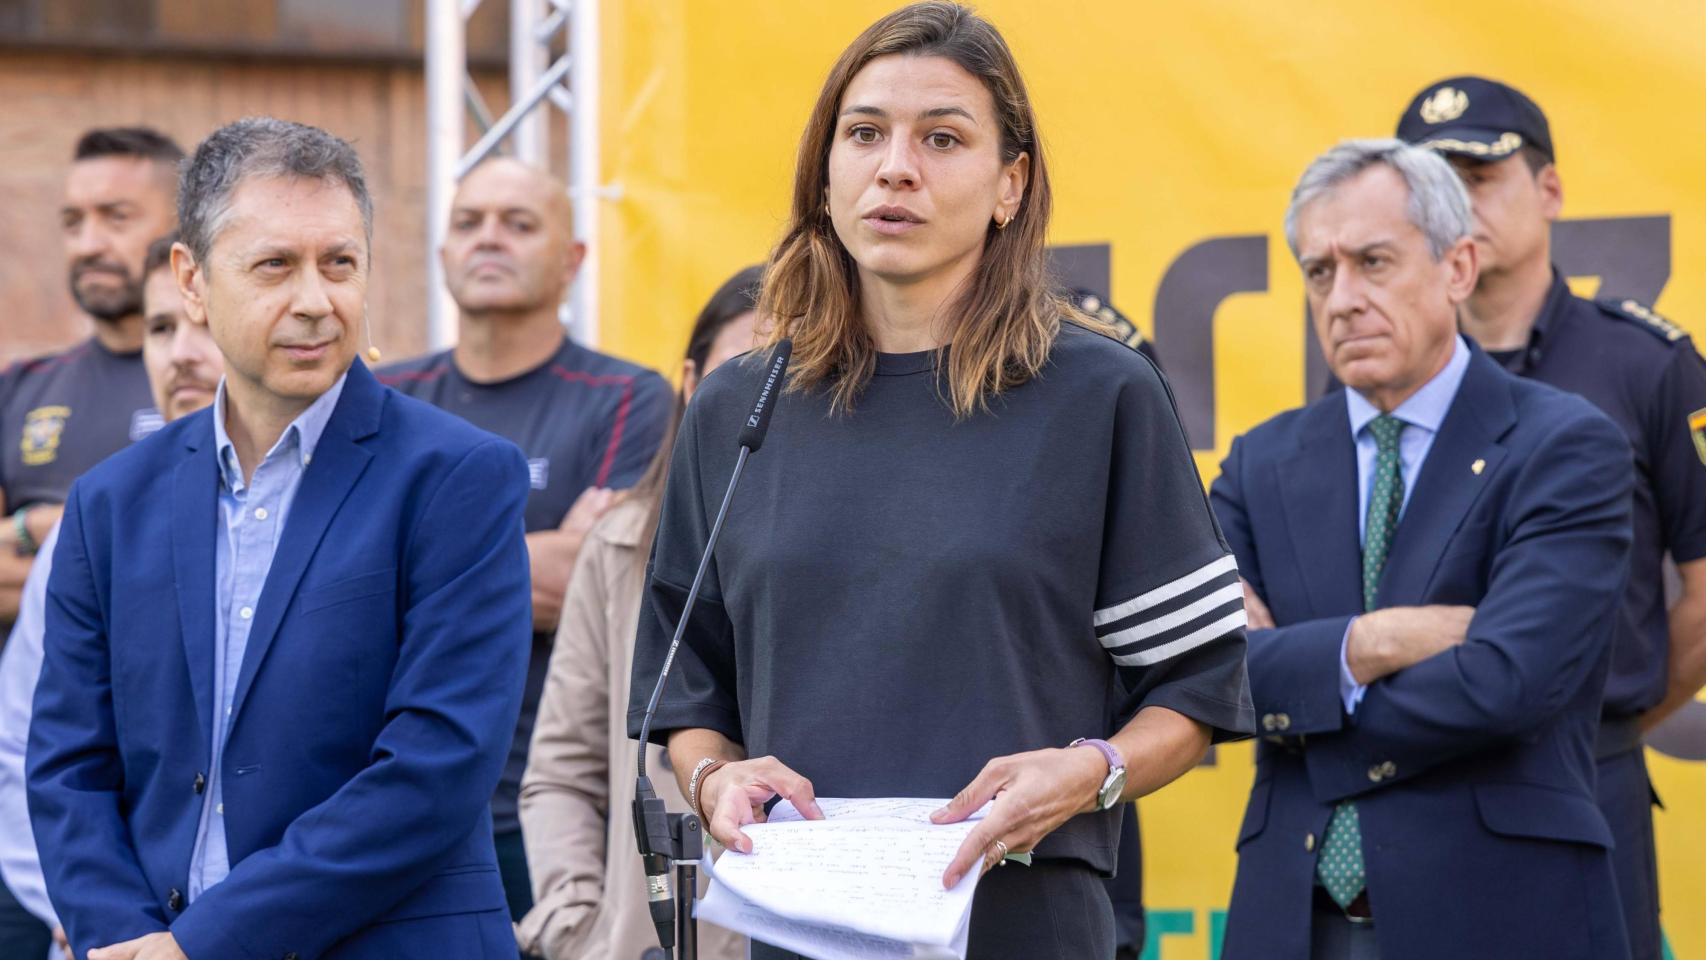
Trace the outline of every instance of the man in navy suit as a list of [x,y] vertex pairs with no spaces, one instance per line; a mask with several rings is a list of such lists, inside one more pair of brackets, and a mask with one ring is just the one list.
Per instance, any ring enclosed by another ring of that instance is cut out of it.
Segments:
[[514,446],[381,386],[354,357],[365,319],[372,209],[359,161],[350,145],[316,129],[264,118],[228,124],[201,143],[184,174],[173,266],[191,323],[206,324],[227,361],[213,408],[181,419],[82,476],[68,497],[48,591],[44,653],[27,756],[30,811],[50,896],[77,954],[95,960],[269,958],[516,957],[486,811],[517,718],[530,638],[530,595],[522,519],[527,469]]
[[1457,333],[1456,310],[1474,289],[1477,269],[1468,196],[1444,159],[1394,140],[1345,142],[1317,159],[1300,179],[1286,217],[1287,237],[1301,268],[1321,349],[1345,389],[1266,422],[1234,442],[1211,496],[1240,567],[1251,620],[1249,680],[1264,739],[1244,823],[1223,955],[1226,960],[1488,958],[1533,957],[1619,960],[1629,955],[1610,859],[1611,834],[1593,799],[1595,730],[1630,547],[1631,453],[1619,429],[1582,399],[1507,374]]

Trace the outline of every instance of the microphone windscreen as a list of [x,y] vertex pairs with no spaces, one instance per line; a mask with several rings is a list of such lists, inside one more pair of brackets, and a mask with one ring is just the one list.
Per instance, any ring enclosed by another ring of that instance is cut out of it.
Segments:
[[775,344],[768,360],[758,396],[752,409],[739,435],[739,445],[754,453],[761,447],[767,431],[776,400],[783,385],[783,378],[791,355],[792,339],[782,339]]

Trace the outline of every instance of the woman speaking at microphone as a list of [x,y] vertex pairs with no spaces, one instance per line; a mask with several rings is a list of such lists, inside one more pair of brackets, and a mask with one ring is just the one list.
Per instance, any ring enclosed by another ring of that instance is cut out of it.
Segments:
[[[751,848],[742,830],[778,795],[815,817],[815,796],[953,797],[935,819],[956,821],[995,800],[943,876],[944,885],[1024,851],[1036,859],[985,875],[975,895],[968,948],[973,958],[1111,958],[1114,923],[1100,876],[1113,871],[1121,803],[1158,789],[1198,763],[1212,740],[1252,730],[1237,568],[1214,523],[1167,388],[1146,358],[1098,332],[1047,284],[1044,247],[1052,195],[1031,104],[1007,45],[992,25],[953,3],[919,3],[886,16],[858,36],[832,69],[802,135],[789,224],[767,268],[759,309],[793,345],[793,359],[762,450],[746,467],[651,730],[714,839],[741,851]],[[628,728],[635,736],[730,475],[764,366],[731,362],[703,382],[680,427],[655,542],[648,608],[641,614]],[[789,954],[754,943],[759,960]]]

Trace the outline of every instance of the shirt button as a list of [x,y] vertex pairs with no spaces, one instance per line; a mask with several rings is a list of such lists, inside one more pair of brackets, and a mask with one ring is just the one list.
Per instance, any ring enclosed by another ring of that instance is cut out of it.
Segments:
[[268,515],[268,511],[263,507],[257,507],[254,512],[254,519],[264,521]]
[[239,614],[243,620],[248,620],[252,618],[253,614],[253,610],[250,606],[245,606],[240,609]]
[[216,805],[216,813],[222,816],[224,812],[222,803]]

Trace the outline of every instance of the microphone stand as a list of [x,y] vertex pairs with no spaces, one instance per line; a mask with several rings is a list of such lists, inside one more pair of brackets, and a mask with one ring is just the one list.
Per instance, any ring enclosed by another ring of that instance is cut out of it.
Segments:
[[[697,891],[697,867],[703,855],[703,825],[694,813],[670,813],[646,775],[646,753],[652,722],[730,506],[748,458],[761,447],[773,408],[772,399],[791,356],[791,341],[785,339],[775,344],[766,378],[754,408],[740,435],[740,449],[724,496],[717,513],[642,722],[633,813],[636,843],[646,866],[649,908],[667,960],[697,960],[697,932],[693,909]],[[673,865],[675,885],[671,892],[670,869]]]

